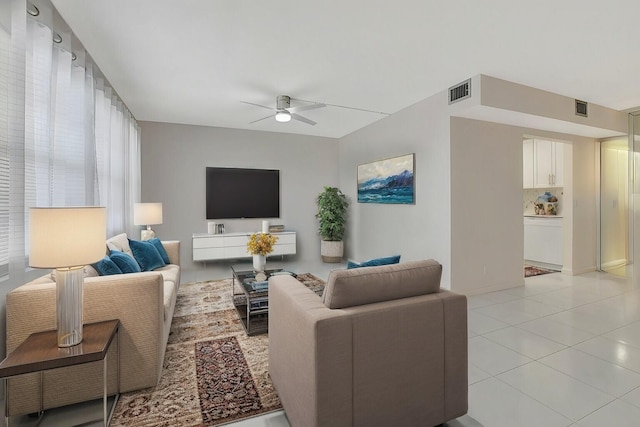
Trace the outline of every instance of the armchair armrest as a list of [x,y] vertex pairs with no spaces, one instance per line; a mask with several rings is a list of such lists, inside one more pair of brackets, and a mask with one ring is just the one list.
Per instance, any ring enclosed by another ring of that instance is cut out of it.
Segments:
[[288,276],[274,276],[269,281],[269,372],[280,398],[287,409],[287,415],[292,425],[317,426],[344,426],[344,419],[351,419],[352,407],[352,340],[351,319],[341,310],[329,310],[316,294],[292,277]]

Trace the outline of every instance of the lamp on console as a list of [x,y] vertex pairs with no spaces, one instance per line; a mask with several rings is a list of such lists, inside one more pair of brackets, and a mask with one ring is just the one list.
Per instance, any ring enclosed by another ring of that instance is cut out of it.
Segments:
[[75,207],[73,208],[30,208],[29,230],[30,236],[30,247],[29,266],[37,268],[55,268],[57,335],[58,347],[69,347],[79,344],[82,340],[84,266],[100,260],[106,255],[106,207]]
[[134,206],[134,225],[147,225],[146,229],[141,230],[141,240],[148,240],[155,237],[155,232],[151,229],[151,225],[162,224],[163,222],[163,216],[162,203],[136,203]]

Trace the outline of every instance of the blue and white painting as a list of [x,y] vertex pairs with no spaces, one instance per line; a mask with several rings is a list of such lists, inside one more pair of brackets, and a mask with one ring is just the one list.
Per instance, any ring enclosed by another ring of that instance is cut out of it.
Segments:
[[361,165],[358,166],[357,177],[357,194],[359,203],[405,204],[415,204],[414,191],[414,153],[402,156],[378,161]]

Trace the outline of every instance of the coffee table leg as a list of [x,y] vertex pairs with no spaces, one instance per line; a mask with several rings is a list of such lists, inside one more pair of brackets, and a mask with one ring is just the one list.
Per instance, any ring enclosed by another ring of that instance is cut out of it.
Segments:
[[251,320],[250,312],[250,308],[251,306],[250,301],[248,295],[247,298],[247,308],[246,312],[247,312],[246,322],[247,328],[246,327],[247,333],[247,335],[250,335],[250,318]]
[[8,427],[10,422],[8,414],[9,398],[8,377],[4,379],[4,398],[5,418],[5,426]]

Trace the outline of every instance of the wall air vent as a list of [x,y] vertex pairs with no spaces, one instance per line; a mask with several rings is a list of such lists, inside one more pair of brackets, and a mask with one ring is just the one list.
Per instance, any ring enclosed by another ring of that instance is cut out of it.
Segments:
[[451,104],[471,97],[471,92],[470,88],[471,84],[471,79],[469,79],[459,84],[449,88],[449,92],[448,103]]
[[584,101],[581,101],[576,99],[575,102],[575,113],[576,115],[584,117],[588,117],[588,103]]

